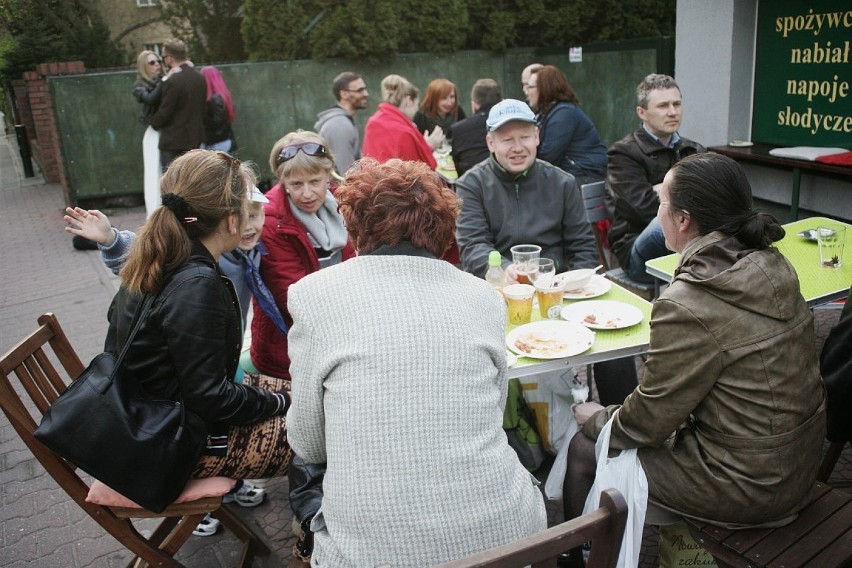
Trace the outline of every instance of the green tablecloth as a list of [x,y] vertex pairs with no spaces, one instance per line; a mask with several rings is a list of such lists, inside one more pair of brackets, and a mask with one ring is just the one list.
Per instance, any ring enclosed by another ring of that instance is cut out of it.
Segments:
[[[786,236],[775,244],[779,250],[790,262],[796,271],[799,279],[801,292],[810,307],[845,297],[852,281],[852,225],[822,217],[813,217],[785,224]],[[843,226],[847,227],[842,266],[838,268],[825,268],[820,265],[818,243],[799,237],[798,233],[819,226],[834,227]],[[676,253],[645,262],[648,274],[670,283],[680,259],[680,255]]]
[[[543,360],[520,356],[517,363],[508,370],[511,378],[531,375],[570,366],[577,366],[639,354],[647,352],[650,338],[650,324],[651,304],[613,282],[609,291],[598,297],[589,300],[607,300],[624,302],[639,308],[643,315],[643,320],[638,324],[624,329],[606,330],[595,330],[595,340],[593,346],[585,352],[576,356],[553,360]],[[531,321],[538,321],[542,319],[537,306],[534,306]],[[567,305],[588,300],[564,300],[563,305]],[[516,327],[508,323],[506,330],[507,334]]]

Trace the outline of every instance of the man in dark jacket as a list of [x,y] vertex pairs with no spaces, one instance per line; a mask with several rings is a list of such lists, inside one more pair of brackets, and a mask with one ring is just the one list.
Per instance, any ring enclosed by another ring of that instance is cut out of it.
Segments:
[[645,273],[645,261],[668,254],[661,228],[656,218],[659,201],[658,195],[664,176],[673,165],[683,157],[706,150],[702,145],[680,136],[678,132],[682,117],[682,99],[680,89],[671,76],[651,73],[637,87],[637,113],[642,122],[641,127],[614,144],[608,151],[607,174],[607,185],[615,206],[614,223],[608,234],[609,243],[621,266],[632,279],[643,282],[653,282],[653,278]]
[[204,138],[204,118],[207,88],[205,79],[187,60],[187,52],[185,44],[178,40],[170,40],[164,44],[163,62],[170,67],[163,86],[161,103],[156,113],[149,118],[150,125],[160,132],[159,147],[163,171],[178,156],[192,149],[199,148]]
[[501,88],[493,79],[485,78],[476,81],[472,89],[471,100],[472,116],[462,120],[453,125],[452,156],[458,176],[461,176],[474,165],[489,157],[490,153],[486,140],[487,129],[486,120],[491,107],[502,100]]

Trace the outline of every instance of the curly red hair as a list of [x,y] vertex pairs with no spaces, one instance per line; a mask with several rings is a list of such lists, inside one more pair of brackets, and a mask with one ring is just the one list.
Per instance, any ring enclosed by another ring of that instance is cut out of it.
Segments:
[[349,233],[359,253],[369,253],[384,245],[396,245],[403,241],[408,241],[418,248],[424,248],[439,259],[453,242],[456,218],[460,209],[460,199],[441,182],[437,174],[424,163],[394,159],[381,163],[366,157],[348,171],[345,180],[335,193],[340,211],[346,222]]

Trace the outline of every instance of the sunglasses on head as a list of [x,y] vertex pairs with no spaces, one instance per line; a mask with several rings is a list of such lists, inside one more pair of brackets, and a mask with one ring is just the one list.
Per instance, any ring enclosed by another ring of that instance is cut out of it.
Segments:
[[276,162],[276,166],[281,164],[294,158],[300,150],[309,156],[326,158],[328,155],[327,151],[324,145],[317,143],[309,142],[300,144],[288,145],[281,149]]

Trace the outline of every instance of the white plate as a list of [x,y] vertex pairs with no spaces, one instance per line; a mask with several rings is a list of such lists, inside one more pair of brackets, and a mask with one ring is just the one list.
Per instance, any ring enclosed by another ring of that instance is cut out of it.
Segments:
[[[555,320],[533,322],[519,326],[511,331],[506,338],[506,344],[509,349],[521,356],[542,359],[557,359],[577,355],[589,349],[594,344],[594,333],[582,326],[571,322]],[[525,344],[529,347],[520,347]]]
[[729,141],[728,145],[732,147],[739,147],[743,148],[746,147],[750,147],[754,145],[753,142],[749,141],[739,140],[731,140],[733,141]]
[[578,291],[564,292],[564,299],[580,300],[598,297],[604,294],[610,290],[612,282],[602,275],[594,275],[587,286]]
[[562,307],[561,315],[564,320],[580,324],[593,329],[620,329],[632,326],[642,321],[644,313],[636,307],[623,302],[593,300],[595,301],[581,302]]

